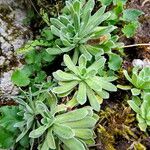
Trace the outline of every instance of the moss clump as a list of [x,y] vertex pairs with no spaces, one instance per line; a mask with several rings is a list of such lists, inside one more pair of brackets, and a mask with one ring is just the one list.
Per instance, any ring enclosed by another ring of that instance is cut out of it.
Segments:
[[[98,139],[100,140],[96,142],[102,142],[102,146],[104,150],[117,150],[122,148],[123,147],[126,149],[131,147],[135,149],[135,150],[139,150],[138,148],[136,147],[141,148],[145,147],[139,142],[137,142],[139,138],[140,135],[141,139],[145,138],[147,136],[142,132],[138,131],[138,127],[137,127],[135,115],[132,113],[131,108],[126,106],[123,104],[117,104],[113,106],[113,108],[106,107],[106,109],[101,111],[99,115],[100,117],[100,119],[97,130],[98,134]],[[145,149],[139,149],[142,150],[144,150]]]

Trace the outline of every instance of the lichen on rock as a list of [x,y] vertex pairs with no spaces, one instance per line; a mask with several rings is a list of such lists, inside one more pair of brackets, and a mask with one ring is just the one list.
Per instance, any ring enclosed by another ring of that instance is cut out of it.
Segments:
[[1,72],[0,77],[0,99],[6,99],[6,96],[7,98],[9,94],[16,94],[16,89],[13,85],[11,81],[11,74],[13,69],[18,66],[21,65],[20,62],[20,58],[15,55],[15,51],[19,48],[24,44],[26,43],[26,41],[32,37],[32,33],[29,27],[25,26],[23,23],[23,21],[26,17],[26,11],[24,7],[26,7],[21,4],[22,3],[21,1],[13,0],[1,0],[0,3],[0,56],[0,68]]

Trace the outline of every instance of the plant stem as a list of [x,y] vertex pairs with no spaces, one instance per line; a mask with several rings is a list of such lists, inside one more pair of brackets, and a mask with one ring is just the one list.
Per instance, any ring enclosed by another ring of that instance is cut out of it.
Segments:
[[126,48],[139,46],[150,46],[150,43],[143,43],[139,44],[135,44],[123,46],[122,48]]

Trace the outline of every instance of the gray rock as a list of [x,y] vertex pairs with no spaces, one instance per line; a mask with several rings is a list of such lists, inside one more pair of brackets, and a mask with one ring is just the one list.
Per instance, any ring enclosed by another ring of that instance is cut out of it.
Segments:
[[0,84],[1,82],[0,87],[1,91],[0,98],[2,99],[6,99],[4,100],[10,99],[10,96],[18,94],[18,90],[13,84],[11,81],[12,70],[4,73],[3,73],[2,77],[0,79]]
[[14,53],[17,49],[23,46],[26,42],[26,41],[32,37],[32,33],[28,27],[23,25],[23,21],[26,17],[26,12],[23,5],[22,4],[23,1],[17,0],[0,0],[0,52],[2,55],[0,58],[0,67],[2,71],[0,75],[0,99],[9,99],[10,95],[13,95],[18,93],[18,89],[15,87],[11,81],[11,75],[13,71],[13,69],[17,67],[16,64],[18,64],[18,66],[21,66],[19,59]]

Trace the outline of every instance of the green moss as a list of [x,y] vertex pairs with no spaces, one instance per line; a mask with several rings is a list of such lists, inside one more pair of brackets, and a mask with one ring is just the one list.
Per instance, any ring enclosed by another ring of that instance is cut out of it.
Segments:
[[[146,136],[145,133],[139,131],[136,122],[135,115],[132,113],[131,108],[128,107],[123,104],[116,104],[112,107],[114,108],[105,107],[107,108],[105,110],[101,110],[100,115],[100,121],[97,129],[98,135],[98,141],[102,141],[101,142],[104,148],[104,150],[116,150],[116,143],[120,143],[122,142],[121,140],[125,139],[127,142],[126,148],[129,148],[130,146],[134,147],[135,150],[139,150],[139,149],[140,147],[144,147],[140,142],[136,142],[139,140],[139,135],[143,140]],[[120,137],[121,139],[119,142],[117,137]],[[144,150],[145,149],[140,149],[140,150]],[[124,144],[120,144],[121,146]]]

